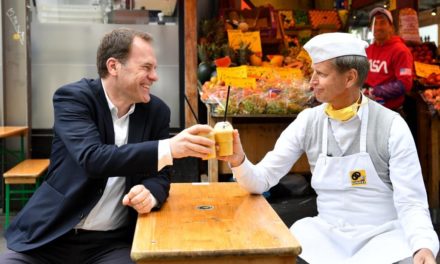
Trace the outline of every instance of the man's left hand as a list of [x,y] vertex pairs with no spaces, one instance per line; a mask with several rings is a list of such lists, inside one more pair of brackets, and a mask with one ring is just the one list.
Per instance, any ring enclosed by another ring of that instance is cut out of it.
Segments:
[[125,195],[122,201],[123,205],[127,206],[131,206],[133,208],[140,214],[149,213],[155,205],[156,201],[154,197],[148,189],[143,185],[136,185],[131,188],[129,192]]
[[414,264],[436,264],[436,260],[433,254],[430,250],[426,248],[422,248],[415,253],[413,258]]

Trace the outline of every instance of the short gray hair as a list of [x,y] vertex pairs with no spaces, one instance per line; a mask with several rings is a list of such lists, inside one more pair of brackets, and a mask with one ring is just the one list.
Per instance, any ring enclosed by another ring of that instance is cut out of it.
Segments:
[[369,68],[370,66],[367,57],[356,55],[345,55],[347,56],[342,56],[332,59],[333,64],[335,65],[338,72],[343,73],[351,69],[353,69],[357,71],[358,75],[358,79],[356,83],[359,87],[362,87],[366,78],[368,74]]

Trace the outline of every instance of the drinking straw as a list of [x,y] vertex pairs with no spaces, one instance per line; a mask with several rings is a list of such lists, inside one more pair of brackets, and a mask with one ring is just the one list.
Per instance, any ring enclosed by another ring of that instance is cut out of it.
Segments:
[[227,114],[228,106],[230,91],[230,85],[228,85],[228,87],[226,99],[226,103],[224,115],[224,122],[226,122]]

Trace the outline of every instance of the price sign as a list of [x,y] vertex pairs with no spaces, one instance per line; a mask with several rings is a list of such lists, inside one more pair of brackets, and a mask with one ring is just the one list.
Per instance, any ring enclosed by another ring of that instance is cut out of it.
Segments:
[[278,77],[282,79],[295,79],[302,78],[303,75],[302,74],[301,70],[296,68],[292,68],[276,67],[278,68],[274,68],[275,72],[275,77]]
[[254,78],[240,78],[228,77],[224,79],[225,83],[225,85],[229,85],[233,87],[242,88],[250,88],[255,89],[256,87],[256,79]]
[[247,66],[247,71],[248,77],[259,78],[269,79],[273,77],[273,71],[272,67],[263,67],[251,66]]
[[235,67],[217,67],[217,75],[219,80],[225,80],[225,78],[247,78],[247,68],[244,64],[243,66]]
[[414,63],[416,75],[423,78],[426,78],[432,73],[440,74],[440,67],[436,65],[427,64],[416,61]]
[[250,44],[249,48],[255,53],[262,52],[260,33],[259,31],[245,32],[240,31],[242,30],[228,30],[227,29],[229,46],[230,46],[235,50],[239,48],[241,43],[242,44]]

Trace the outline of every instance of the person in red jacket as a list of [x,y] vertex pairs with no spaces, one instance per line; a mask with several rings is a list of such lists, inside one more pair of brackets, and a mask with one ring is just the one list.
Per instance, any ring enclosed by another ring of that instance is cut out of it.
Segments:
[[393,19],[391,13],[386,9],[379,7],[372,9],[369,15],[371,25],[374,37],[374,42],[365,50],[370,64],[370,68],[366,82],[367,87],[366,94],[390,109],[397,111],[401,113],[404,100],[404,95],[410,91],[412,87],[413,70],[413,58],[411,53],[402,39],[398,36],[394,35]]

